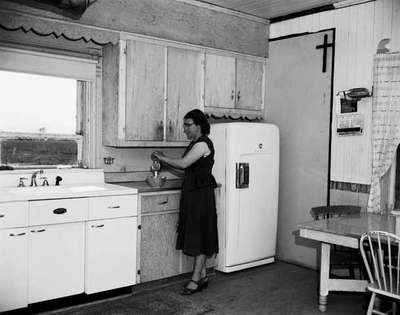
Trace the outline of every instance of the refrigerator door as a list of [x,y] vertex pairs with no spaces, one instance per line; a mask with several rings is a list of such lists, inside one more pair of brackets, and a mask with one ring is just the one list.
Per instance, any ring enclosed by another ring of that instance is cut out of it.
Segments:
[[276,177],[276,172],[274,168],[274,157],[270,154],[251,154],[240,154],[240,160],[249,164],[249,181],[248,188],[244,189],[236,189],[238,202],[234,204],[231,203],[226,214],[227,218],[226,226],[227,230],[226,239],[226,262],[227,266],[231,266],[248,262],[264,259],[275,255],[277,214],[276,208],[277,202],[276,189],[274,181],[269,179]]
[[[225,265],[229,267],[256,261],[275,256],[276,245],[277,225],[278,189],[279,144],[279,133],[276,126],[268,124],[246,123],[228,124],[226,135],[226,179],[225,186],[226,190],[225,229]],[[248,164],[247,174],[248,178],[244,187],[237,187],[236,165],[245,165]]]

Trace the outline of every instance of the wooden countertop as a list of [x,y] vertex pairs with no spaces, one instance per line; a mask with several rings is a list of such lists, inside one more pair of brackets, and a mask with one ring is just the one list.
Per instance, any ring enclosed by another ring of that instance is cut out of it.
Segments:
[[166,180],[165,184],[161,187],[151,187],[148,183],[144,181],[126,182],[114,183],[114,184],[123,186],[125,187],[137,189],[138,193],[155,192],[159,191],[176,190],[180,190],[182,187],[182,180],[180,179],[176,179],[174,180]]

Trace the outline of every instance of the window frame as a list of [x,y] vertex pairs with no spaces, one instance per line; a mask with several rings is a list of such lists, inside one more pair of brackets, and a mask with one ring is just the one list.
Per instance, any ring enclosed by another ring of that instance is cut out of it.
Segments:
[[[68,165],[72,167],[95,167],[98,165],[99,155],[98,140],[96,134],[101,133],[101,124],[98,119],[99,109],[97,105],[99,97],[99,87],[101,83],[101,58],[97,56],[89,56],[81,57],[71,56],[66,52],[51,53],[33,50],[28,47],[18,48],[8,47],[0,42],[0,70],[33,74],[45,75],[72,79],[77,81],[77,108],[76,135],[58,134],[49,134],[17,132],[0,132],[0,140],[5,139],[16,139],[21,137],[35,139],[47,138],[58,139],[68,139],[77,141],[78,147],[77,165]],[[57,168],[57,165],[17,165],[16,169],[47,168]],[[87,117],[94,117],[94,119],[87,119]]]

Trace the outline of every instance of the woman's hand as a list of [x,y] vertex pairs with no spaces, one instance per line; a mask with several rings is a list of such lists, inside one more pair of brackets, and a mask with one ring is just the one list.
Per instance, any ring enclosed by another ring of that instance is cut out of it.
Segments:
[[151,154],[151,158],[154,162],[154,160],[162,161],[163,157],[165,157],[164,153],[160,151],[155,151]]

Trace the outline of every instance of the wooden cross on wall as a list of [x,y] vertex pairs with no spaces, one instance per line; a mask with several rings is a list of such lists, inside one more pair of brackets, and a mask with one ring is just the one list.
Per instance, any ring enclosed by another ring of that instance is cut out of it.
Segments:
[[324,36],[324,40],[323,44],[319,45],[316,46],[316,49],[323,49],[323,55],[322,72],[324,73],[326,72],[327,54],[327,49],[331,47],[333,47],[333,41],[332,43],[328,43],[328,36],[326,33]]

